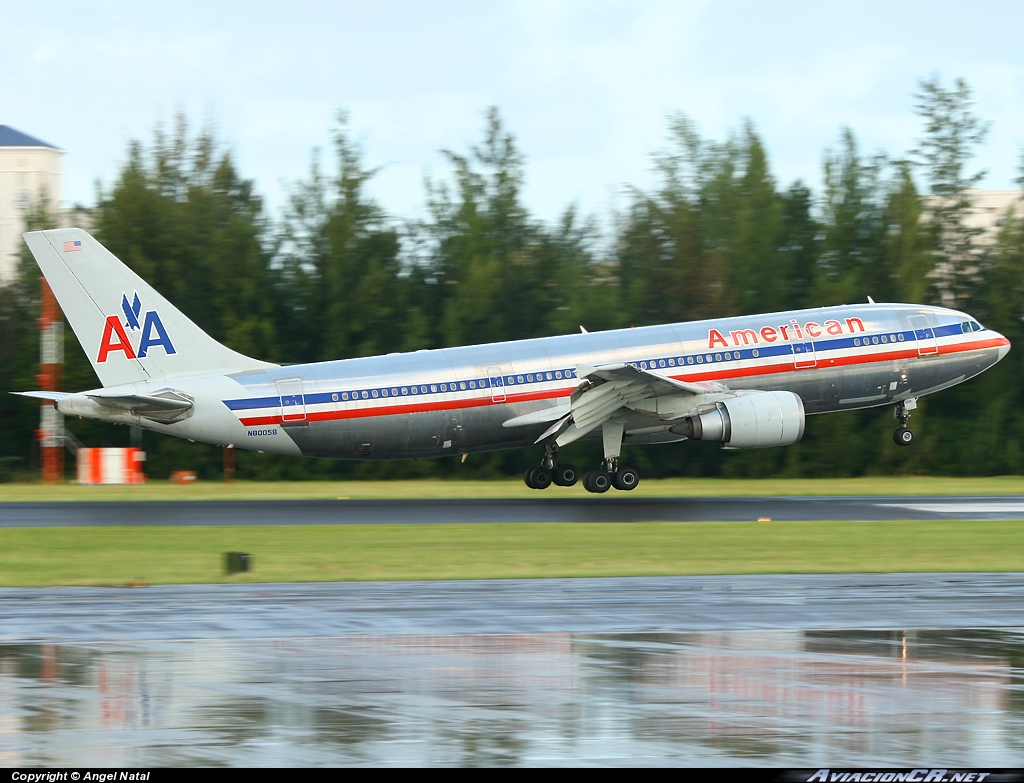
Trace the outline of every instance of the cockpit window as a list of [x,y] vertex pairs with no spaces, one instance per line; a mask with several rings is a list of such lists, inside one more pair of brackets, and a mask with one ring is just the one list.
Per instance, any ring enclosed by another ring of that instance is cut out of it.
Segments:
[[984,328],[981,324],[975,321],[972,321],[971,323],[974,331],[982,331]]
[[976,321],[966,321],[962,323],[962,332],[967,333],[984,330],[984,328],[981,324]]

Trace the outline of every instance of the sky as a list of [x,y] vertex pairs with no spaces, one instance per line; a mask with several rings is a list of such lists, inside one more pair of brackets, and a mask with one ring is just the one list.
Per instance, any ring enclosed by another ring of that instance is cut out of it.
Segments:
[[983,188],[1015,188],[1024,140],[1024,47],[1020,43],[1024,7],[1018,1],[997,0],[983,5],[947,2],[658,1],[594,2],[517,1],[349,2],[181,1],[0,2],[0,122],[65,149],[62,203],[95,204],[97,182],[109,188],[124,162],[130,140],[150,141],[155,128],[183,112],[193,127],[210,127],[235,156],[241,175],[254,180],[273,214],[278,214],[295,182],[307,175],[314,148],[328,149],[337,110],[345,109],[367,165],[380,168],[370,190],[389,213],[410,219],[425,215],[425,178],[444,182],[452,170],[440,150],[466,151],[481,140],[486,108],[496,105],[526,158],[525,203],[538,218],[554,221],[570,203],[602,220],[626,204],[626,186],[652,187],[652,154],[667,144],[667,119],[676,112],[690,116],[704,137],[721,140],[749,119],[764,140],[773,173],[783,186],[800,178],[820,193],[822,156],[848,125],[864,151],[905,155],[920,132],[913,96],[921,79],[937,74],[948,87],[960,76],[973,87],[977,113],[993,124],[975,166],[988,171]]

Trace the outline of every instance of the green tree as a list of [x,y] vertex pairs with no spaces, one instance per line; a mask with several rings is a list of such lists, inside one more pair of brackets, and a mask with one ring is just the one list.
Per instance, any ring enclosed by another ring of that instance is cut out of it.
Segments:
[[[464,345],[546,335],[550,316],[564,302],[564,293],[559,288],[562,261],[577,262],[578,257],[543,252],[543,233],[521,202],[524,160],[512,134],[504,126],[497,109],[491,107],[486,114],[484,140],[466,156],[447,150],[443,153],[454,168],[454,184],[427,182],[430,219],[423,228],[430,241],[427,263],[438,286],[440,345]],[[572,236],[573,217],[562,240]]]
[[929,201],[928,210],[936,254],[935,283],[945,305],[956,306],[970,296],[970,289],[981,281],[987,261],[986,249],[977,241],[981,230],[969,225],[966,219],[971,206],[968,191],[983,179],[985,171],[969,172],[967,168],[979,145],[983,143],[989,128],[973,111],[972,91],[964,79],[957,79],[951,88],[944,88],[937,76],[920,81],[914,110],[923,119],[923,134],[912,154],[916,162],[923,167],[932,197]]
[[407,301],[406,284],[401,271],[399,233],[382,209],[366,194],[366,186],[377,170],[364,168],[361,150],[350,137],[348,113],[339,112],[332,142],[338,168],[330,180],[322,174],[315,155],[308,181],[299,183],[293,193],[284,223],[281,277],[283,298],[291,307],[279,317],[292,322],[286,330],[292,355],[308,361],[336,359],[379,354],[403,348],[403,308]]
[[180,116],[171,135],[158,128],[150,149],[135,141],[130,145],[128,160],[111,189],[100,192],[94,216],[97,239],[214,337],[244,354],[270,360],[276,359],[273,313],[270,295],[269,250],[265,245],[267,227],[260,198],[255,195],[252,182],[239,177],[230,154],[222,150],[210,131],[191,138],[185,118]]

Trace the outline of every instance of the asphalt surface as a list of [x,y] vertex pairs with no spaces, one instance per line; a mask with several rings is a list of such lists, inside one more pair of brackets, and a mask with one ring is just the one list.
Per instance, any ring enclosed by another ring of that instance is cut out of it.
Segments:
[[531,523],[561,522],[712,521],[753,521],[765,517],[776,521],[932,519],[1024,519],[1024,496],[761,497],[647,498],[617,495],[588,498],[541,497],[524,499],[197,501],[46,502],[0,503],[0,527],[148,526],[416,524],[524,522]]
[[1024,574],[932,574],[775,575],[338,583],[163,586],[143,588],[10,588],[0,590],[0,643],[220,639],[295,639],[321,637],[547,633],[651,633],[718,630],[969,628],[1024,627]]

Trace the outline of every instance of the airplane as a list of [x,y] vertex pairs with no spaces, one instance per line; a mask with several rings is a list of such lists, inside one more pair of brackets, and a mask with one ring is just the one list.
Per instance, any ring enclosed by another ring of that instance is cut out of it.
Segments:
[[572,486],[581,478],[575,466],[559,460],[559,449],[583,438],[601,439],[604,459],[581,477],[584,488],[593,493],[636,489],[641,477],[635,469],[618,463],[622,445],[704,440],[732,449],[786,446],[802,439],[807,415],[895,405],[895,443],[905,447],[915,441],[907,422],[919,398],[971,379],[1003,359],[1011,342],[962,311],[922,305],[869,303],[595,332],[560,336],[295,365],[279,365],[244,356],[215,341],[84,230],[70,228],[25,233],[25,239],[103,386],[85,392],[29,391],[20,394],[52,401],[61,414],[141,427],[204,443],[282,454],[361,460],[433,458],[537,445],[543,457],[523,475],[527,487]]

